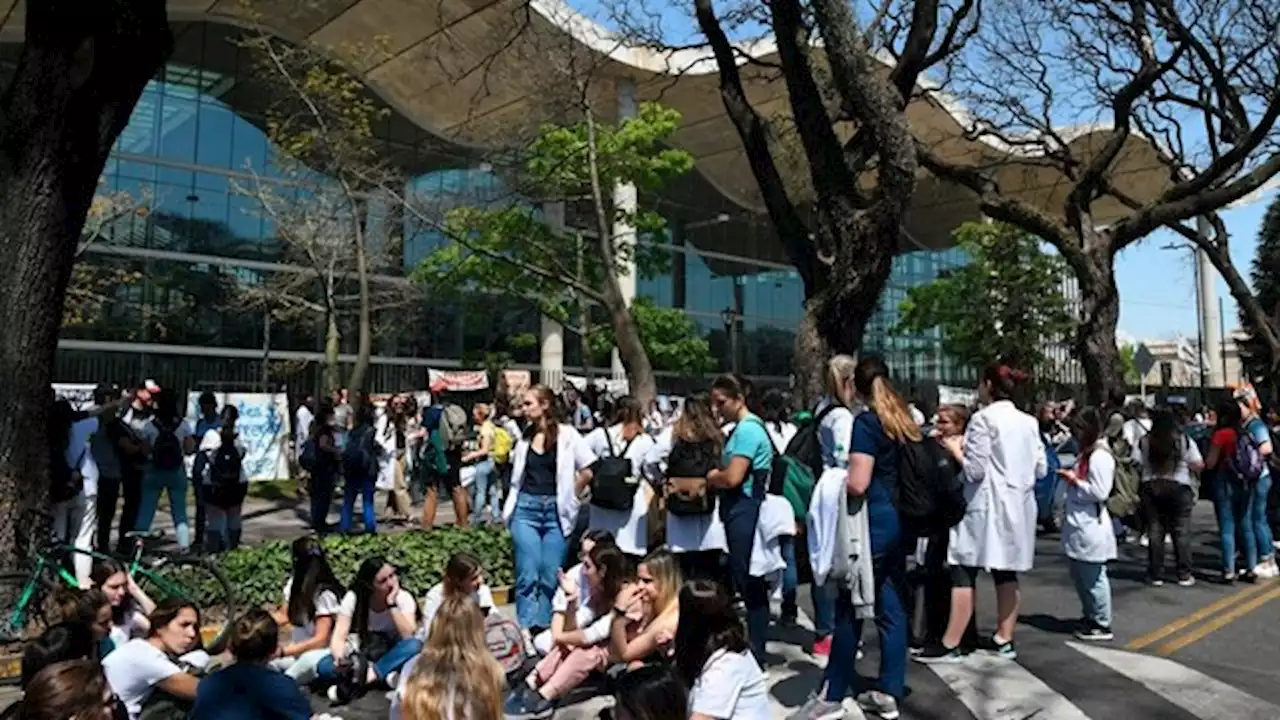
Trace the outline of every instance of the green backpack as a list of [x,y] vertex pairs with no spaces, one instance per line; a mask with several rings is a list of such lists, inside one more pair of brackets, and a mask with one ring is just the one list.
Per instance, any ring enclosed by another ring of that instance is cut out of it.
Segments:
[[[811,466],[801,458],[775,447],[770,473],[769,494],[783,496],[791,505],[797,522],[806,523],[808,509],[816,484],[817,478]],[[818,422],[811,420],[805,425],[798,428],[796,438],[800,438],[804,434],[814,434]],[[765,430],[772,444],[772,435],[768,435],[767,425]],[[791,445],[797,442],[793,439]]]
[[1115,460],[1116,466],[1112,490],[1106,502],[1107,509],[1113,518],[1125,518],[1134,515],[1140,506],[1141,466],[1132,459],[1132,447],[1122,434],[1108,441],[1108,448]]

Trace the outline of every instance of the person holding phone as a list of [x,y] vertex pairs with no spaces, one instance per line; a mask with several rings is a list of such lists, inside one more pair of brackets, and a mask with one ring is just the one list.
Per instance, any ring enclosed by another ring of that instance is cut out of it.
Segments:
[[1067,485],[1065,496],[1062,532],[1062,544],[1069,561],[1069,571],[1082,605],[1083,615],[1081,625],[1075,633],[1076,638],[1085,641],[1108,641],[1114,639],[1112,631],[1111,591],[1106,564],[1117,557],[1116,539],[1106,504],[1114,484],[1116,461],[1102,435],[1102,414],[1092,407],[1081,410],[1072,421],[1072,431],[1082,452],[1074,469],[1058,469],[1057,474]]

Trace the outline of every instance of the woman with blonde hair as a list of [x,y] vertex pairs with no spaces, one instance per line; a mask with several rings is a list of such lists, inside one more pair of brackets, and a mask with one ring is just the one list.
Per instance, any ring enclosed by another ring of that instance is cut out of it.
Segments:
[[[611,649],[614,662],[637,666],[652,658],[664,661],[673,651],[672,645],[679,620],[679,594],[682,583],[681,573],[675,556],[661,548],[649,554],[637,567],[637,582],[621,591],[616,610],[626,611],[614,613],[611,626]],[[634,624],[629,617],[637,607],[644,619]]]
[[389,720],[498,720],[502,718],[502,693],[505,681],[504,671],[486,646],[484,638],[485,619],[480,609],[468,596],[451,596],[446,598],[437,612],[424,650],[407,664],[392,700]]
[[[855,363],[850,356],[836,356],[828,365],[829,403],[839,403],[846,411],[833,411],[823,418],[819,434],[826,471],[815,490],[812,508],[817,508],[832,477],[843,479],[849,515],[863,515],[870,548],[870,579],[865,577],[865,567],[832,590],[836,596],[834,629],[825,677],[826,692],[813,698],[791,718],[843,716],[840,705],[855,679],[855,664],[863,620],[873,606],[880,647],[879,689],[864,691],[856,697],[861,710],[885,717],[898,717],[898,703],[904,696],[909,627],[903,598],[906,587],[906,541],[894,499],[902,445],[922,441],[922,432],[912,417],[906,401],[894,390],[886,363],[878,357],[868,355]],[[810,511],[810,524],[838,525],[843,519],[832,516],[831,503],[822,502],[823,512]],[[831,533],[812,528],[811,548]],[[833,563],[836,550],[832,547],[815,553]],[[832,569],[833,564],[821,569],[815,565],[815,578]],[[866,410],[853,416],[852,409],[862,405]]]

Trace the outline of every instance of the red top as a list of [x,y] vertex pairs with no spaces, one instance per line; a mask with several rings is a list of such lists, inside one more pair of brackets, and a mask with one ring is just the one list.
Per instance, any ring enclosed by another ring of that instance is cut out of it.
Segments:
[[1233,452],[1238,438],[1238,434],[1236,430],[1231,428],[1224,428],[1214,431],[1211,437],[1210,444],[1224,452]]

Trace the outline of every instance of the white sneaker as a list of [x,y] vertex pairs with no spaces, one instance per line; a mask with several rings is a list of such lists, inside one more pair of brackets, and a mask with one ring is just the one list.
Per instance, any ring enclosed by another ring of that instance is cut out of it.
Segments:
[[1142,534],[1139,539],[1138,544],[1142,547],[1149,547],[1150,542],[1149,538],[1146,534]]
[[1254,568],[1253,573],[1260,578],[1275,578],[1280,576],[1280,573],[1274,565],[1263,563]]

